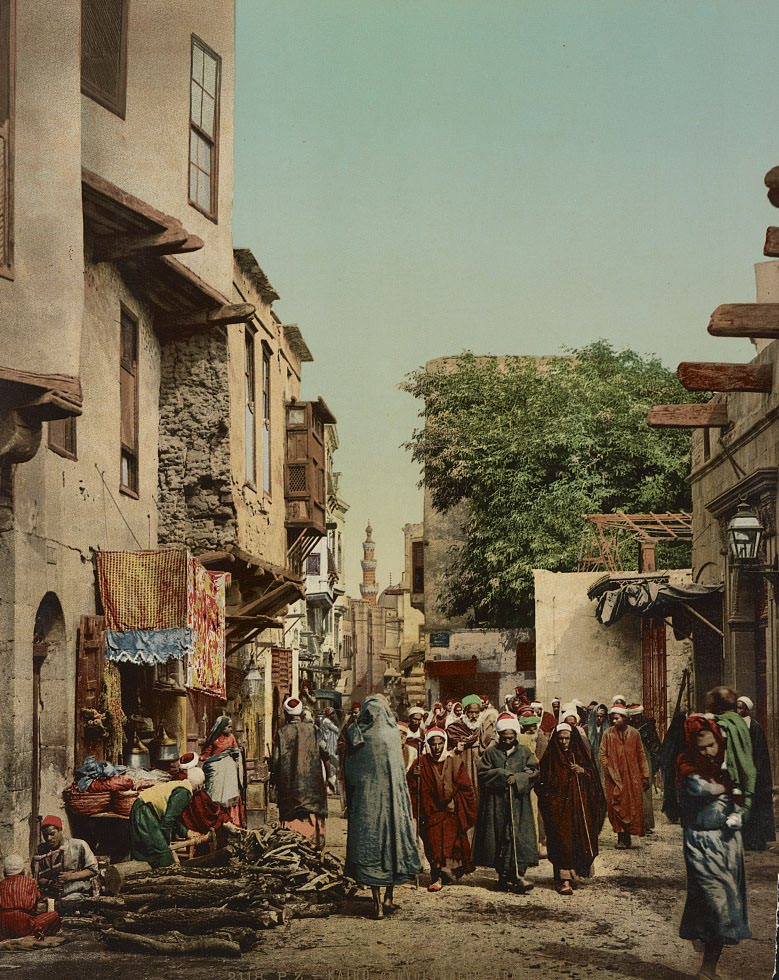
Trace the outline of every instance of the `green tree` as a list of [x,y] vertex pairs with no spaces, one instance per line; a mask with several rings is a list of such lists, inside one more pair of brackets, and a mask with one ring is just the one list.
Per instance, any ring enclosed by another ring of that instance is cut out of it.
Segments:
[[422,425],[405,445],[422,468],[423,480],[438,511],[445,512],[460,502],[468,503],[464,546],[453,548],[442,599],[447,615],[467,615],[471,624],[500,627],[525,626],[533,622],[532,571],[534,567],[558,571],[576,571],[584,514],[621,511],[639,513],[689,509],[690,440],[687,430],[650,429],[645,416],[652,405],[697,400],[657,358],[617,349],[603,340],[552,358],[483,358],[466,352],[434,371],[418,370],[408,375],[401,388],[423,402]]

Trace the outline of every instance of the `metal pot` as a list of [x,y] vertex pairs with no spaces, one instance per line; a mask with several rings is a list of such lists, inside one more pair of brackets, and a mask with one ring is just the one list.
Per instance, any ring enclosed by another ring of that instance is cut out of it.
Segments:
[[130,752],[128,763],[128,768],[151,769],[151,762],[148,747],[141,742],[136,732],[133,745]]
[[151,743],[154,748],[154,757],[159,762],[169,762],[179,759],[178,741],[168,736],[164,726],[161,726],[159,736]]

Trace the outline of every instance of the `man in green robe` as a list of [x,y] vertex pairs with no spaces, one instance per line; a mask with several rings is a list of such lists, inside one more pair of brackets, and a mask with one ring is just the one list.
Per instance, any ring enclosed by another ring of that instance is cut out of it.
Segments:
[[129,825],[131,859],[146,862],[153,867],[167,867],[179,861],[170,846],[171,840],[177,835],[183,838],[199,835],[194,831],[188,831],[181,821],[181,816],[195,793],[201,790],[205,782],[205,774],[201,768],[193,767],[188,770],[186,779],[158,783],[140,793],[130,812]]
[[478,773],[480,791],[479,808],[474,839],[473,863],[479,866],[493,866],[498,874],[498,889],[511,890],[524,894],[535,886],[524,877],[527,867],[538,865],[538,849],[530,796],[530,792],[538,777],[538,762],[529,747],[518,744],[519,726],[514,716],[506,712],[497,719],[498,744],[487,749],[479,762]]

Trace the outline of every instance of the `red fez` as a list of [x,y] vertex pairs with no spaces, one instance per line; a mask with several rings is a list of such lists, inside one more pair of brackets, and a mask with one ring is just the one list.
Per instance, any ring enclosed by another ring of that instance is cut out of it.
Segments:
[[361,703],[359,702],[353,702],[352,705],[352,710],[361,708]]
[[63,827],[62,821],[59,817],[52,815],[48,815],[41,821],[41,830],[47,826],[52,826],[61,831]]

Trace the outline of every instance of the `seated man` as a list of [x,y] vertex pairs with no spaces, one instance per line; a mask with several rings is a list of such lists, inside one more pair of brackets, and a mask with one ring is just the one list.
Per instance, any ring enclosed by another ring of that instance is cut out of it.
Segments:
[[41,834],[43,841],[32,861],[32,872],[43,897],[59,897],[81,894],[88,895],[92,893],[93,879],[98,873],[98,864],[94,854],[86,842],[75,838],[64,838],[62,821],[59,817],[48,815],[43,820],[41,826]]
[[33,936],[37,939],[52,935],[59,931],[60,921],[58,913],[46,911],[46,901],[42,899],[38,886],[33,879],[25,875],[25,861],[19,855],[9,855],[4,862],[4,877],[0,884],[0,938],[5,939]]

